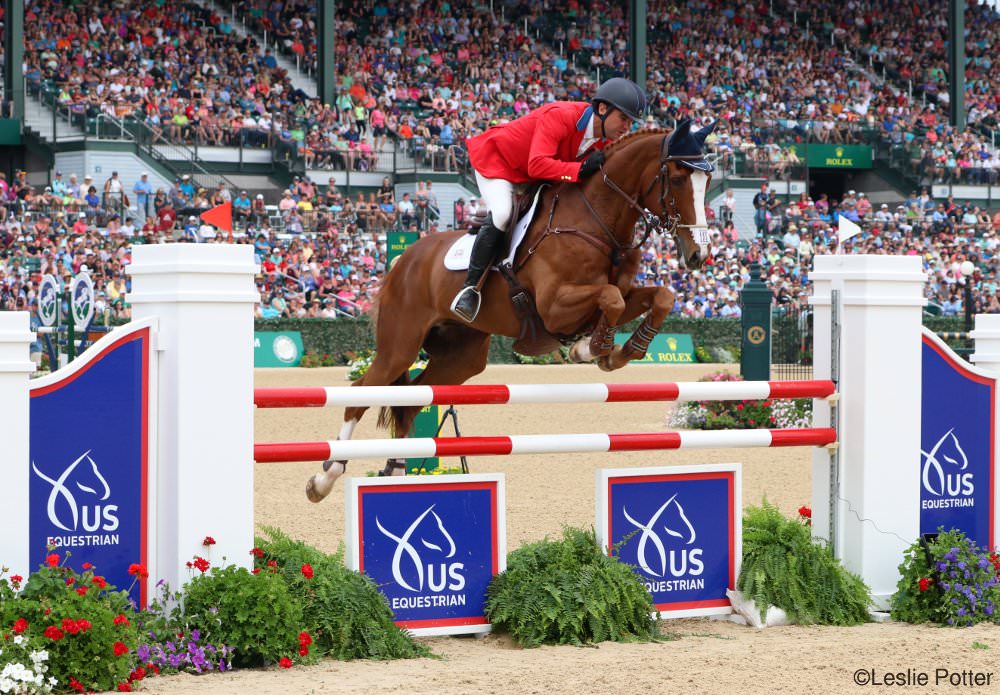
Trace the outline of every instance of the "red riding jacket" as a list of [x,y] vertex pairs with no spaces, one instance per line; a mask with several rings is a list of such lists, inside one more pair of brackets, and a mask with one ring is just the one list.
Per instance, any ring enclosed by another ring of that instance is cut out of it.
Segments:
[[[516,184],[538,180],[563,181],[577,181],[582,159],[593,150],[605,148],[611,141],[599,137],[578,161],[577,152],[586,134],[587,125],[593,112],[592,107],[585,102],[551,102],[511,122],[494,127],[466,141],[471,165],[484,177],[502,179]],[[595,124],[595,133],[600,130],[598,120]]]

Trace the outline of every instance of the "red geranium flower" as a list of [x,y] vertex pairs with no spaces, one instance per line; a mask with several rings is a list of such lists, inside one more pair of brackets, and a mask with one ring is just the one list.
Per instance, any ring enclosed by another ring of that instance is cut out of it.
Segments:
[[106,588],[107,583],[104,577],[95,575],[91,580],[93,584],[102,590]]
[[129,652],[128,647],[123,643],[119,641],[116,641],[113,646],[115,656],[121,656]]
[[307,646],[312,644],[312,640],[311,636],[307,631],[303,631],[298,635],[300,645]]
[[64,631],[70,634],[77,634],[80,630],[80,629],[75,620],[68,618],[62,620],[62,627]]
[[304,656],[303,657],[308,655],[309,651],[308,647],[304,646],[301,646],[299,652],[300,656]]
[[15,634],[21,634],[28,628],[29,624],[23,617],[14,622],[12,629]]
[[194,567],[203,573],[207,571],[210,566],[210,562],[204,558],[199,556],[195,558],[193,563]]
[[122,682],[117,684],[117,690],[120,692],[132,692],[132,688],[129,682]]
[[79,692],[83,693],[86,691],[84,685],[77,680],[73,677],[70,677],[69,682],[69,686],[73,689]]
[[277,561],[275,560],[270,560],[266,562],[268,567],[273,569],[277,568]]
[[122,625],[129,626],[130,624],[128,617],[123,614],[118,614],[113,620],[114,625]]
[[55,641],[63,639],[64,635],[63,631],[53,625],[54,626],[49,626],[44,630],[43,635]]
[[49,554],[46,559],[46,563],[51,567],[56,567],[59,563],[59,554]]
[[12,575],[10,578],[11,584],[15,587],[13,588],[18,588],[20,584],[23,580],[23,577],[19,575]]
[[160,671],[158,666],[151,662],[146,664],[146,670],[158,675]]
[[263,558],[264,554],[262,550],[258,547],[251,548],[250,554],[258,558]]
[[76,588],[76,591],[79,595],[84,596],[88,591],[89,587],[83,586]]
[[811,519],[812,515],[811,509],[807,506],[803,506],[799,508],[798,513],[801,517]]
[[92,564],[88,562],[84,562],[82,565],[82,569],[85,571],[90,569],[94,566]]
[[919,588],[920,592],[924,592],[928,590],[933,583],[934,580],[931,578],[921,578],[919,581]]
[[81,620],[76,621],[76,625],[81,632],[85,632],[91,628],[92,624],[88,620],[84,619],[79,619]]
[[145,669],[140,666],[135,669],[129,676],[129,681],[142,680],[146,675]]
[[214,538],[210,536],[206,536],[203,541],[202,544],[205,546],[209,546],[217,544]]
[[279,660],[279,665],[283,668],[290,668],[293,666],[293,662],[288,657],[284,657]]
[[146,567],[141,564],[134,563],[129,566],[129,574],[134,576],[140,579],[144,579],[148,577],[148,571]]
[[314,572],[312,566],[307,563],[302,565],[301,570],[302,575],[308,579],[312,579]]
[[255,568],[252,570],[252,574],[256,575],[260,573],[261,569],[262,568]]
[[67,577],[65,580],[65,584],[68,586],[73,585],[75,581],[75,577]]

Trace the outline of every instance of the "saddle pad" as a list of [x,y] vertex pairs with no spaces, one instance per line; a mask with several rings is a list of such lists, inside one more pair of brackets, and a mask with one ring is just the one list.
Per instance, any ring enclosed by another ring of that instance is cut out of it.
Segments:
[[[444,258],[445,269],[458,271],[467,270],[472,248],[476,234],[465,234],[452,244]],[[518,247],[526,235],[527,229],[534,216],[542,192],[547,186],[541,186],[536,193],[531,206],[526,213],[517,223],[511,238],[510,252],[504,262],[513,264]]]

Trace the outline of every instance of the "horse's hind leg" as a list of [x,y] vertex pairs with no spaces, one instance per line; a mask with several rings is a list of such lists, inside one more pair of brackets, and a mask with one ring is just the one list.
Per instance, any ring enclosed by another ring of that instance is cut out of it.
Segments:
[[[414,385],[460,384],[483,371],[487,363],[490,340],[490,335],[467,326],[449,323],[433,328],[422,346],[429,356],[427,367],[412,381]],[[421,411],[419,407],[391,408],[390,415],[394,432],[399,433],[403,436],[411,430],[415,417]],[[389,458],[382,475],[405,475],[405,461]]]
[[[376,352],[376,356],[366,373],[351,386],[378,386],[391,384],[405,378],[408,368],[418,353],[424,336],[413,331],[406,335],[395,334],[383,338],[381,331],[377,341],[380,345],[393,346]],[[346,472],[347,460],[327,460],[322,465],[322,471],[312,476],[308,481],[306,487],[307,498],[313,502],[319,502],[328,495],[337,479]],[[368,407],[350,407],[345,409],[344,422],[336,440],[348,440]]]

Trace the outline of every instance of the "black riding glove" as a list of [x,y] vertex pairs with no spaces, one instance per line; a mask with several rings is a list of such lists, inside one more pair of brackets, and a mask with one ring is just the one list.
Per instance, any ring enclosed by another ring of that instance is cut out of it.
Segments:
[[591,153],[581,165],[578,174],[578,178],[584,178],[598,171],[605,161],[604,151],[598,150]]

